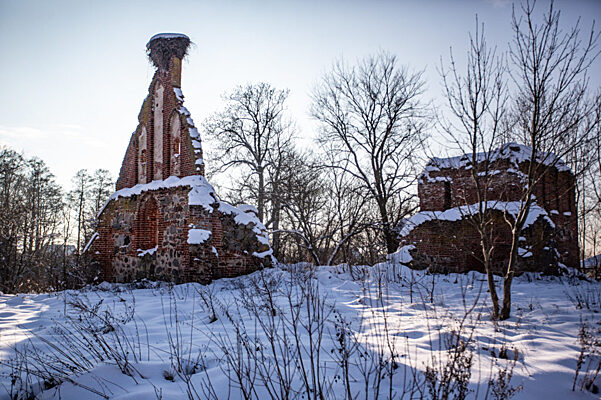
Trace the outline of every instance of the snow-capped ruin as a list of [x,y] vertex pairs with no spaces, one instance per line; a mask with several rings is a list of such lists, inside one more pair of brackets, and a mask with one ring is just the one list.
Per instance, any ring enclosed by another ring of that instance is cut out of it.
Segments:
[[[480,210],[474,181],[472,160],[469,156],[446,158],[434,158],[429,161],[418,181],[418,194],[420,202],[420,212],[405,221],[400,229],[401,249],[397,256],[413,267],[445,272],[460,272],[483,269],[479,235],[469,218]],[[577,211],[575,203],[575,178],[569,167],[553,153],[538,153],[535,162],[544,166],[544,175],[534,185],[535,202],[531,207],[520,241],[518,272],[530,271],[552,273],[557,273],[561,264],[574,268],[578,266]],[[518,212],[530,158],[531,149],[523,145],[508,143],[488,154],[478,153],[475,157],[479,176],[486,182],[487,198],[484,207],[490,215],[492,223],[493,269],[496,274],[504,274],[511,247],[511,233],[505,218],[515,218]]]
[[253,207],[235,207],[220,200],[204,176],[204,165],[201,139],[188,110],[183,105],[184,98],[181,88],[181,64],[190,44],[190,39],[184,34],[163,33],[153,36],[147,44],[148,57],[157,69],[150,84],[148,95],[142,105],[138,118],[139,124],[131,137],[116,185],[116,190],[98,216],[98,228],[87,248],[87,252],[99,266],[104,280],[122,282],[145,278],[186,282],[191,281],[208,282],[213,279],[249,273],[272,263],[271,249],[265,227],[257,217]]

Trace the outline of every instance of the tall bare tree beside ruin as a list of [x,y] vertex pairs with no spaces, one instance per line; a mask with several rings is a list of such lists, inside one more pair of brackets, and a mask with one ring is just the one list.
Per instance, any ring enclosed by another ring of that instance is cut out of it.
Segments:
[[325,75],[313,92],[312,116],[322,124],[318,141],[322,144],[335,144],[331,147],[336,153],[338,162],[329,166],[343,170],[361,182],[362,189],[372,202],[378,213],[378,223],[381,229],[388,254],[396,251],[398,244],[397,234],[395,228],[399,222],[410,210],[411,196],[408,191],[416,176],[416,156],[422,145],[424,137],[424,106],[421,100],[424,84],[421,72],[411,73],[407,67],[399,66],[395,56],[383,53],[362,60],[357,66],[349,66],[342,61],[337,62],[331,71]]
[[595,109],[595,104],[590,98],[587,73],[598,54],[597,45],[598,34],[591,28],[590,32],[582,36],[579,22],[564,31],[560,24],[560,14],[551,4],[540,22],[536,22],[535,3],[527,0],[520,6],[521,14],[517,16],[514,8],[512,20],[514,37],[510,47],[510,70],[515,89],[511,135],[531,147],[530,159],[538,162],[530,162],[521,199],[521,206],[515,219],[509,220],[512,236],[511,250],[503,284],[503,302],[500,319],[510,318],[511,304],[511,286],[518,255],[519,238],[534,200],[533,187],[558,160],[571,152],[575,147],[584,145],[591,137],[590,133],[595,129],[595,124],[586,123]]
[[73,189],[68,193],[68,200],[72,208],[76,214],[77,227],[76,228],[76,248],[77,256],[79,257],[83,249],[85,239],[88,233],[89,205],[90,196],[89,194],[92,181],[91,177],[86,169],[80,169],[72,178]]
[[341,168],[324,168],[324,182],[327,187],[328,205],[331,214],[329,218],[336,221],[331,235],[336,239],[332,245],[334,246],[329,255],[327,266],[338,260],[350,265],[354,263],[372,264],[378,261],[378,257],[371,257],[372,254],[383,254],[383,247],[368,239],[367,230],[373,230],[379,226],[371,221],[369,206],[370,200],[363,194],[362,183],[353,176],[345,172],[349,165],[350,161],[337,159],[336,152],[331,149],[336,145],[332,143],[323,149],[323,159],[319,162],[323,165],[336,165]]
[[268,213],[271,187],[275,184],[268,178],[280,176],[275,170],[281,165],[280,158],[285,156],[285,151],[293,146],[293,128],[291,123],[285,116],[285,102],[288,96],[288,90],[279,90],[266,83],[240,86],[224,96],[226,103],[225,109],[211,116],[205,123],[205,130],[209,138],[213,138],[215,145],[210,167],[217,173],[237,169],[239,187],[244,192],[241,197],[248,199],[257,206],[259,218],[269,227],[273,212]]
[[105,169],[96,169],[93,173],[91,177],[90,198],[91,196],[90,207],[91,217],[95,219],[112,192],[114,183],[111,175],[109,171]]
[[581,261],[586,259],[589,254],[598,254],[598,248],[594,248],[599,225],[601,221],[601,199],[599,195],[599,160],[601,139],[599,137],[601,130],[599,123],[601,119],[601,92],[598,92],[593,100],[596,105],[596,110],[588,115],[580,130],[590,137],[579,138],[578,134],[571,138],[579,140],[583,143],[578,146],[574,146],[564,158],[576,176],[576,197],[575,202],[578,212],[579,244]]
[[282,247],[279,252],[280,259],[294,263],[308,258],[317,265],[323,264],[323,254],[330,239],[331,227],[335,220],[328,218],[328,189],[322,172],[314,159],[309,153],[291,152],[286,160],[278,185],[279,193],[275,194],[281,207],[281,223],[277,229],[274,225],[273,236],[280,235]]
[[[601,147],[601,124],[598,124],[596,130],[592,133],[593,139],[588,150],[593,162],[582,178],[582,190],[581,201],[583,212],[583,220],[586,224],[582,228],[582,242],[587,246],[583,246],[582,254],[586,256],[584,249],[588,249],[591,255],[601,254]],[[595,258],[593,263],[590,267],[594,269],[594,275],[598,280],[601,276],[601,259]],[[596,118],[601,120],[601,90],[597,98]]]
[[461,72],[451,50],[449,66],[441,65],[444,91],[451,119],[442,121],[442,128],[447,137],[458,147],[466,158],[470,160],[470,171],[476,194],[477,202],[475,206],[469,205],[473,210],[466,218],[479,235],[482,264],[487,275],[488,287],[492,302],[492,319],[499,319],[499,301],[492,270],[492,256],[495,249],[494,240],[493,220],[489,200],[489,191],[492,175],[491,167],[493,151],[499,145],[508,99],[505,78],[505,67],[503,58],[497,55],[497,49],[488,48],[483,28],[476,17],[476,27],[474,35],[470,35],[465,72]]

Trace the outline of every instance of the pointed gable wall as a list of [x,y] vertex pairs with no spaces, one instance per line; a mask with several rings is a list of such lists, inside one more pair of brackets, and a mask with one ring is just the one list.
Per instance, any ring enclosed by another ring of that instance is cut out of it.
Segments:
[[183,95],[181,91],[181,60],[174,55],[170,60],[168,69],[157,69],[148,90],[148,94],[141,108],[138,118],[139,124],[131,137],[122,165],[116,185],[117,190],[134,186],[140,183],[148,183],[154,180],[163,180],[171,176],[183,177],[193,175],[204,175],[204,166],[200,136],[188,111],[183,105]]
[[138,117],[139,124],[130,139],[117,184],[117,191],[113,193],[99,214],[97,231],[85,248],[100,273],[101,280],[125,282],[145,278],[180,282],[197,281],[207,283],[214,279],[249,273],[272,264],[272,254],[266,229],[257,216],[254,208],[237,208],[220,200],[212,187],[205,179],[200,136],[188,111],[183,105],[184,98],[181,89],[181,62],[190,43],[189,37],[181,34],[158,34],[147,43],[148,54],[156,69]]

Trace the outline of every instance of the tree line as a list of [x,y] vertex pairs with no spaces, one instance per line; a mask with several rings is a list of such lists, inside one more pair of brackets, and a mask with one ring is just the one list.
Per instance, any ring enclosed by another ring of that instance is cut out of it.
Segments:
[[95,274],[79,261],[86,242],[94,232],[96,223],[95,217],[112,191],[113,182],[108,170],[98,169],[91,173],[84,169],[77,172],[72,180],[72,190],[66,191],[57,184],[54,176],[42,160],[35,157],[29,158],[9,148],[1,148],[0,153],[0,292],[22,292],[56,290],[79,286],[93,279]]

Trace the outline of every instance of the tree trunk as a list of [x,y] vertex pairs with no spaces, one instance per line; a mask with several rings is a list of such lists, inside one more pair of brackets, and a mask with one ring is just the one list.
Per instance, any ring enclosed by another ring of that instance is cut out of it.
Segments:
[[510,318],[511,306],[511,290],[512,280],[514,275],[514,271],[508,271],[503,282],[503,306],[501,311],[500,320],[505,320]]
[[490,254],[488,250],[488,244],[482,240],[482,249],[484,261],[484,267],[486,272],[488,285],[489,290],[492,303],[492,316],[493,320],[499,320],[499,300],[494,280],[494,276],[492,272],[491,259]]
[[281,236],[279,231],[280,225],[281,203],[277,194],[276,193],[276,198],[273,202],[273,206],[272,213],[273,213],[272,220],[272,228],[273,232],[272,239],[272,246],[276,260],[280,255],[280,246]]
[[396,252],[398,249],[398,244],[397,235],[395,231],[391,229],[391,228],[388,222],[387,221],[385,228],[384,227],[385,231],[384,233],[386,242],[387,249],[387,253],[390,254]]
[[512,245],[508,264],[506,274],[504,278],[503,285],[503,303],[500,317],[499,320],[505,320],[510,318],[511,308],[511,289],[512,281],[514,276],[515,264],[517,260],[518,242],[521,229],[512,232]]
[[264,220],[265,197],[264,168],[260,167],[257,168],[258,176],[258,194],[257,203],[258,217],[261,222],[265,221]]
[[398,244],[397,235],[392,226],[391,228],[386,207],[386,202],[381,199],[378,202],[378,207],[380,215],[384,237],[385,242],[387,250],[387,254],[395,253],[398,249]]
[[79,202],[78,217],[78,224],[77,245],[77,256],[78,262],[80,257],[81,235],[81,231],[83,227],[83,217],[84,195],[84,189],[82,184]]

